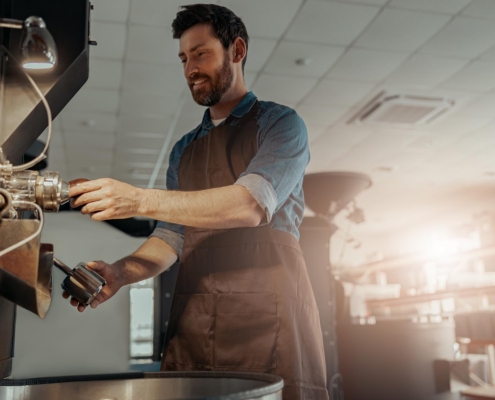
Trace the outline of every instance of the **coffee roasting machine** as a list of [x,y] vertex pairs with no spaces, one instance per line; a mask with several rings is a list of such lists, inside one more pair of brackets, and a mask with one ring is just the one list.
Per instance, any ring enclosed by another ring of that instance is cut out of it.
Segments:
[[[53,262],[53,245],[39,243],[44,212],[55,212],[68,200],[69,183],[63,182],[58,172],[45,172],[42,176],[36,169],[38,162],[44,159],[51,133],[51,122],[86,82],[89,74],[89,18],[90,6],[87,0],[41,2],[37,0],[0,0],[0,269],[0,380],[11,374],[12,365],[15,319],[15,306],[18,305],[44,318],[49,308],[51,300],[51,278]],[[39,156],[29,161],[22,156],[48,126],[50,130],[45,148]]]

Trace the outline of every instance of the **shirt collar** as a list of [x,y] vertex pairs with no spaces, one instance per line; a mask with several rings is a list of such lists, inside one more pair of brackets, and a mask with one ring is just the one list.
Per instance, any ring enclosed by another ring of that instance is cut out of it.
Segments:
[[[250,90],[245,96],[231,112],[230,115],[231,115],[237,118],[240,118],[250,110],[257,100],[256,95]],[[204,129],[212,129],[214,126],[211,120],[209,107],[205,112],[203,118],[202,125]]]

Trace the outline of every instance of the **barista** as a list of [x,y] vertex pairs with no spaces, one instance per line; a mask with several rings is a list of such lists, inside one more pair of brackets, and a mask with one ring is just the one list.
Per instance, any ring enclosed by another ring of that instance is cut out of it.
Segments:
[[[293,109],[273,102],[259,101],[253,93],[246,90],[243,73],[249,40],[244,23],[229,9],[217,5],[197,4],[182,7],[172,25],[173,35],[180,43],[179,57],[188,86],[196,103],[208,107],[200,124],[175,144],[171,153],[167,177],[167,190],[142,189],[110,179],[94,180],[71,188],[74,205],[97,221],[143,216],[160,221],[152,236],[134,253],[112,264],[98,261],[87,264],[106,279],[107,284],[90,306],[95,308],[112,297],[122,286],[153,277],[165,271],[180,257],[180,266],[163,355],[162,370],[223,370],[273,373],[285,380],[284,399],[328,399],[322,339],[318,311],[298,241],[304,206],[302,186],[304,171],[309,159],[307,132],[304,123]],[[73,298],[70,303],[85,311]]]

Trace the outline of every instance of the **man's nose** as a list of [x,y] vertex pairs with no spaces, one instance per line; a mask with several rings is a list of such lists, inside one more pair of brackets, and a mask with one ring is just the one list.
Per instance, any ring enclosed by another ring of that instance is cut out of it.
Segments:
[[191,78],[196,74],[198,73],[198,69],[196,64],[192,62],[187,61],[185,67],[184,73],[186,78],[190,79]]

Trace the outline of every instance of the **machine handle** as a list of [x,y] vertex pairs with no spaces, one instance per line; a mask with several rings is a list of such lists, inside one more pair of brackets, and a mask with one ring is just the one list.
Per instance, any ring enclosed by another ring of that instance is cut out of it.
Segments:
[[54,256],[53,261],[55,266],[61,270],[67,275],[70,276],[73,274],[73,270],[64,263],[57,258],[55,257]]

